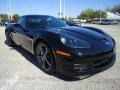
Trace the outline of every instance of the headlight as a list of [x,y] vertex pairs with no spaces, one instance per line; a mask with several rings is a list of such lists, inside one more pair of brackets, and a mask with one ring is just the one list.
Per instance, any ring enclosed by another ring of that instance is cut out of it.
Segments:
[[60,39],[63,44],[69,47],[76,48],[90,48],[90,46],[88,42],[84,40],[80,39],[75,38],[77,37],[71,36],[61,36]]

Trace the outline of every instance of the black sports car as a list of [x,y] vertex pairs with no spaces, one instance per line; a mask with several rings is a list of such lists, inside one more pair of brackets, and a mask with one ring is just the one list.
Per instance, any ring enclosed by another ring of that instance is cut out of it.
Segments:
[[62,22],[58,19],[51,16],[41,15],[25,15],[20,18],[17,24],[12,24],[7,26],[5,30],[6,40],[8,45],[11,46],[19,45],[35,55],[36,59],[37,60],[39,64],[41,69],[45,72],[50,73],[57,71],[69,76],[76,77],[83,75],[88,75],[96,73],[105,70],[113,65],[115,61],[116,56],[115,47],[115,42],[113,38],[109,35],[102,31],[96,28],[90,27],[76,27],[68,26],[64,23]]

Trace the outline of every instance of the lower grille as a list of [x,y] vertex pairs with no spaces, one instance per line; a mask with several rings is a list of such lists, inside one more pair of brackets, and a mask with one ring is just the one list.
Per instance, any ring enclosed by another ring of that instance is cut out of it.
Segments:
[[111,57],[107,57],[109,58],[100,59],[100,60],[93,61],[93,67],[96,68],[104,67],[106,65],[110,63],[111,59]]

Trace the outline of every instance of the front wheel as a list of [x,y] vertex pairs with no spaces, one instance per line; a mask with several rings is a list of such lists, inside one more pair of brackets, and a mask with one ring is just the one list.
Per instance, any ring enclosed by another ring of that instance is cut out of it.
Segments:
[[47,73],[53,73],[55,70],[55,62],[53,53],[50,47],[44,43],[43,42],[39,42],[36,47],[35,54],[37,55],[35,55],[39,65],[42,70]]

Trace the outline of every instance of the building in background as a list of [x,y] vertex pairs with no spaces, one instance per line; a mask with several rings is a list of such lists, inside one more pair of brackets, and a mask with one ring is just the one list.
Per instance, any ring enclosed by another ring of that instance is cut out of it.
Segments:
[[107,19],[120,19],[120,15],[112,13],[107,11]]

